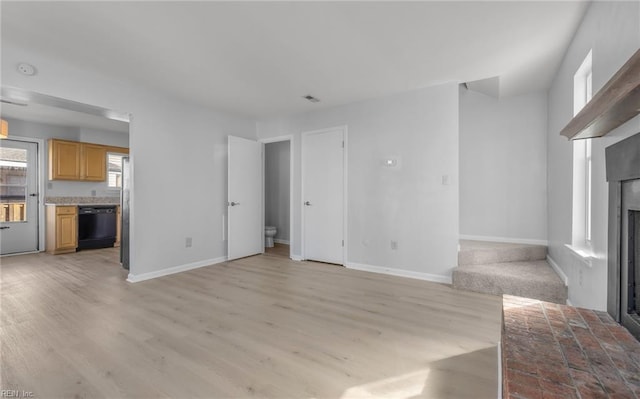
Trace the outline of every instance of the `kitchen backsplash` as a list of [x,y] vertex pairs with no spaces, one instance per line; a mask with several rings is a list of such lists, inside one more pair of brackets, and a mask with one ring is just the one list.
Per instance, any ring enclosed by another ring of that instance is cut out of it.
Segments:
[[120,197],[97,197],[89,196],[91,197],[71,196],[46,196],[45,199],[45,203],[50,204],[114,204],[116,205],[120,203]]

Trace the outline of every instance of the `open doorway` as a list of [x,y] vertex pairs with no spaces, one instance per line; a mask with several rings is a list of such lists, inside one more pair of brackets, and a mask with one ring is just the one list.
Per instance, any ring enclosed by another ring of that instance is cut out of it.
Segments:
[[[32,221],[37,235],[30,249],[14,248],[8,253],[17,254],[42,251],[52,254],[73,253],[80,250],[86,251],[83,257],[89,256],[90,250],[106,251],[116,262],[120,256],[119,246],[123,244],[121,220],[122,160],[129,152],[129,114],[123,113],[20,89],[3,87],[1,117],[7,127],[8,137],[0,141],[3,150],[1,163],[3,168],[2,195],[3,216],[1,240],[4,248],[13,241],[25,243],[24,234],[17,228],[26,226],[25,220]],[[30,167],[19,169],[21,162]],[[18,199],[17,192],[26,192]],[[19,179],[23,174],[27,179]],[[104,257],[105,253],[95,254]],[[18,159],[24,151],[25,155]]]
[[291,136],[271,139],[264,141],[264,212],[265,254],[290,258],[292,238],[291,198],[292,192],[292,178],[291,174],[292,166]]

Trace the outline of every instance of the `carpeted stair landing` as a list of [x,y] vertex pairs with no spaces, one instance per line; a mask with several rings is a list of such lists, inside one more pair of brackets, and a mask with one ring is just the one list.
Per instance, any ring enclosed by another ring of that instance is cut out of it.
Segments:
[[505,294],[537,299],[544,301],[565,304],[567,299],[567,288],[564,283],[546,261],[547,250],[546,246],[461,240],[458,261],[459,266],[453,270],[453,288],[496,295]]

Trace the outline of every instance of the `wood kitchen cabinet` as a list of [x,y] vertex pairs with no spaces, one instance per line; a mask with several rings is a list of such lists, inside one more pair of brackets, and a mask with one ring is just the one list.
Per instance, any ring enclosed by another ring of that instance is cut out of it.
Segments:
[[49,139],[49,180],[56,180],[97,181],[105,181],[107,172],[106,164],[107,152],[116,147],[113,147],[89,143],[85,143],[55,139]]
[[78,229],[77,206],[68,206],[46,205],[46,253],[57,254],[63,253],[75,252],[78,240]]
[[52,139],[49,142],[49,180],[80,180],[80,169],[81,147],[81,143],[77,142]]
[[106,177],[106,146],[86,143],[81,143],[81,152],[80,176],[81,180],[90,181],[105,181]]

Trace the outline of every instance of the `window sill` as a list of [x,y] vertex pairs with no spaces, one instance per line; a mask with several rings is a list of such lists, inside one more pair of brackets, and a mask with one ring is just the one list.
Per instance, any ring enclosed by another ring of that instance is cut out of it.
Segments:
[[593,261],[597,258],[595,253],[589,248],[581,247],[565,244],[565,247],[570,250],[570,252],[586,265],[589,267],[592,267]]

